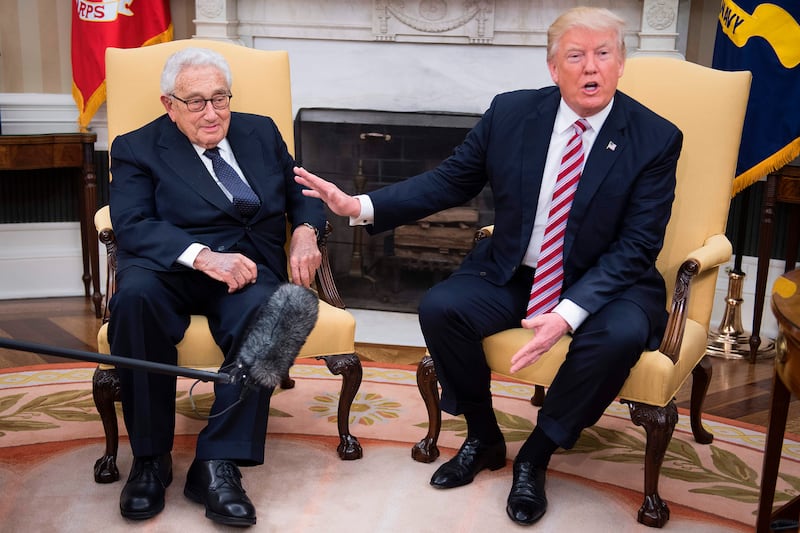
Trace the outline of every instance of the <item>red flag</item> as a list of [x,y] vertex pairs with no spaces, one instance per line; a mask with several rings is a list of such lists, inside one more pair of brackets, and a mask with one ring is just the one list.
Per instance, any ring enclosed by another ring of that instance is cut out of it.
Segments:
[[82,129],[86,128],[94,114],[106,99],[104,58],[106,47],[135,48],[172,40],[173,33],[168,0],[74,0],[72,19],[72,48],[71,52],[73,79],[72,93],[79,112],[78,122]]

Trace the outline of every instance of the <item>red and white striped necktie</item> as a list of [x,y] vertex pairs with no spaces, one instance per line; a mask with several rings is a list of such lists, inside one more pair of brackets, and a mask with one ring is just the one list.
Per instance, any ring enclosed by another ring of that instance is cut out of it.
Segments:
[[526,318],[530,319],[535,316],[552,310],[558,304],[563,278],[563,245],[565,230],[569,213],[583,168],[584,158],[582,135],[589,127],[588,121],[580,119],[573,124],[574,132],[564,150],[550,206],[549,213],[527,308]]

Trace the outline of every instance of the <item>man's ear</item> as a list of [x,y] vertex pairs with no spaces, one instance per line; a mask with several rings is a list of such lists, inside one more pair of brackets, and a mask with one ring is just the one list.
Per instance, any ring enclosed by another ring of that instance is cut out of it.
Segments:
[[556,63],[552,61],[547,61],[548,70],[549,70],[551,78],[556,86],[557,84],[558,86],[558,69]]
[[160,100],[166,111],[169,116],[174,120],[173,114],[174,110],[173,105],[174,103],[171,98],[167,95],[161,95]]

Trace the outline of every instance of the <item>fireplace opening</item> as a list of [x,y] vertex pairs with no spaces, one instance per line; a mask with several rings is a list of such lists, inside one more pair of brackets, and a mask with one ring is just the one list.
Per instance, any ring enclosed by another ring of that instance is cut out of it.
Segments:
[[[303,108],[298,111],[295,123],[296,158],[305,168],[335,183],[348,194],[366,193],[433,168],[449,156],[479,119],[481,115],[437,112],[400,112],[321,108]],[[350,227],[347,220],[328,211],[328,218],[334,229],[328,241],[331,264],[338,289],[346,306],[354,308],[416,313],[420,298],[427,289],[454,271],[471,247],[475,230],[493,220],[491,192],[487,186],[476,198],[464,205],[441,212],[412,224],[371,236],[361,227]]]

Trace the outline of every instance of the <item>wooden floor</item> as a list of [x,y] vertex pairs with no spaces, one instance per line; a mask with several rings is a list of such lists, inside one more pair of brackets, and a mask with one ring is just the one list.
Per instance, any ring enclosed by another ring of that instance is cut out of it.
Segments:
[[[96,333],[101,320],[95,319],[90,300],[79,297],[57,298],[18,300],[0,300],[0,336],[14,340],[90,352],[96,352]],[[713,376],[704,407],[705,413],[762,426],[767,424],[773,369],[773,358],[763,359],[754,364],[742,360],[711,357]],[[363,345],[358,350],[360,355],[368,360],[410,364],[417,362],[424,352],[421,348]],[[53,356],[0,348],[0,368],[17,367],[52,362],[70,362],[71,360]],[[800,401],[794,400],[790,408],[787,431],[800,434]],[[691,380],[678,392],[678,406],[688,408]]]

